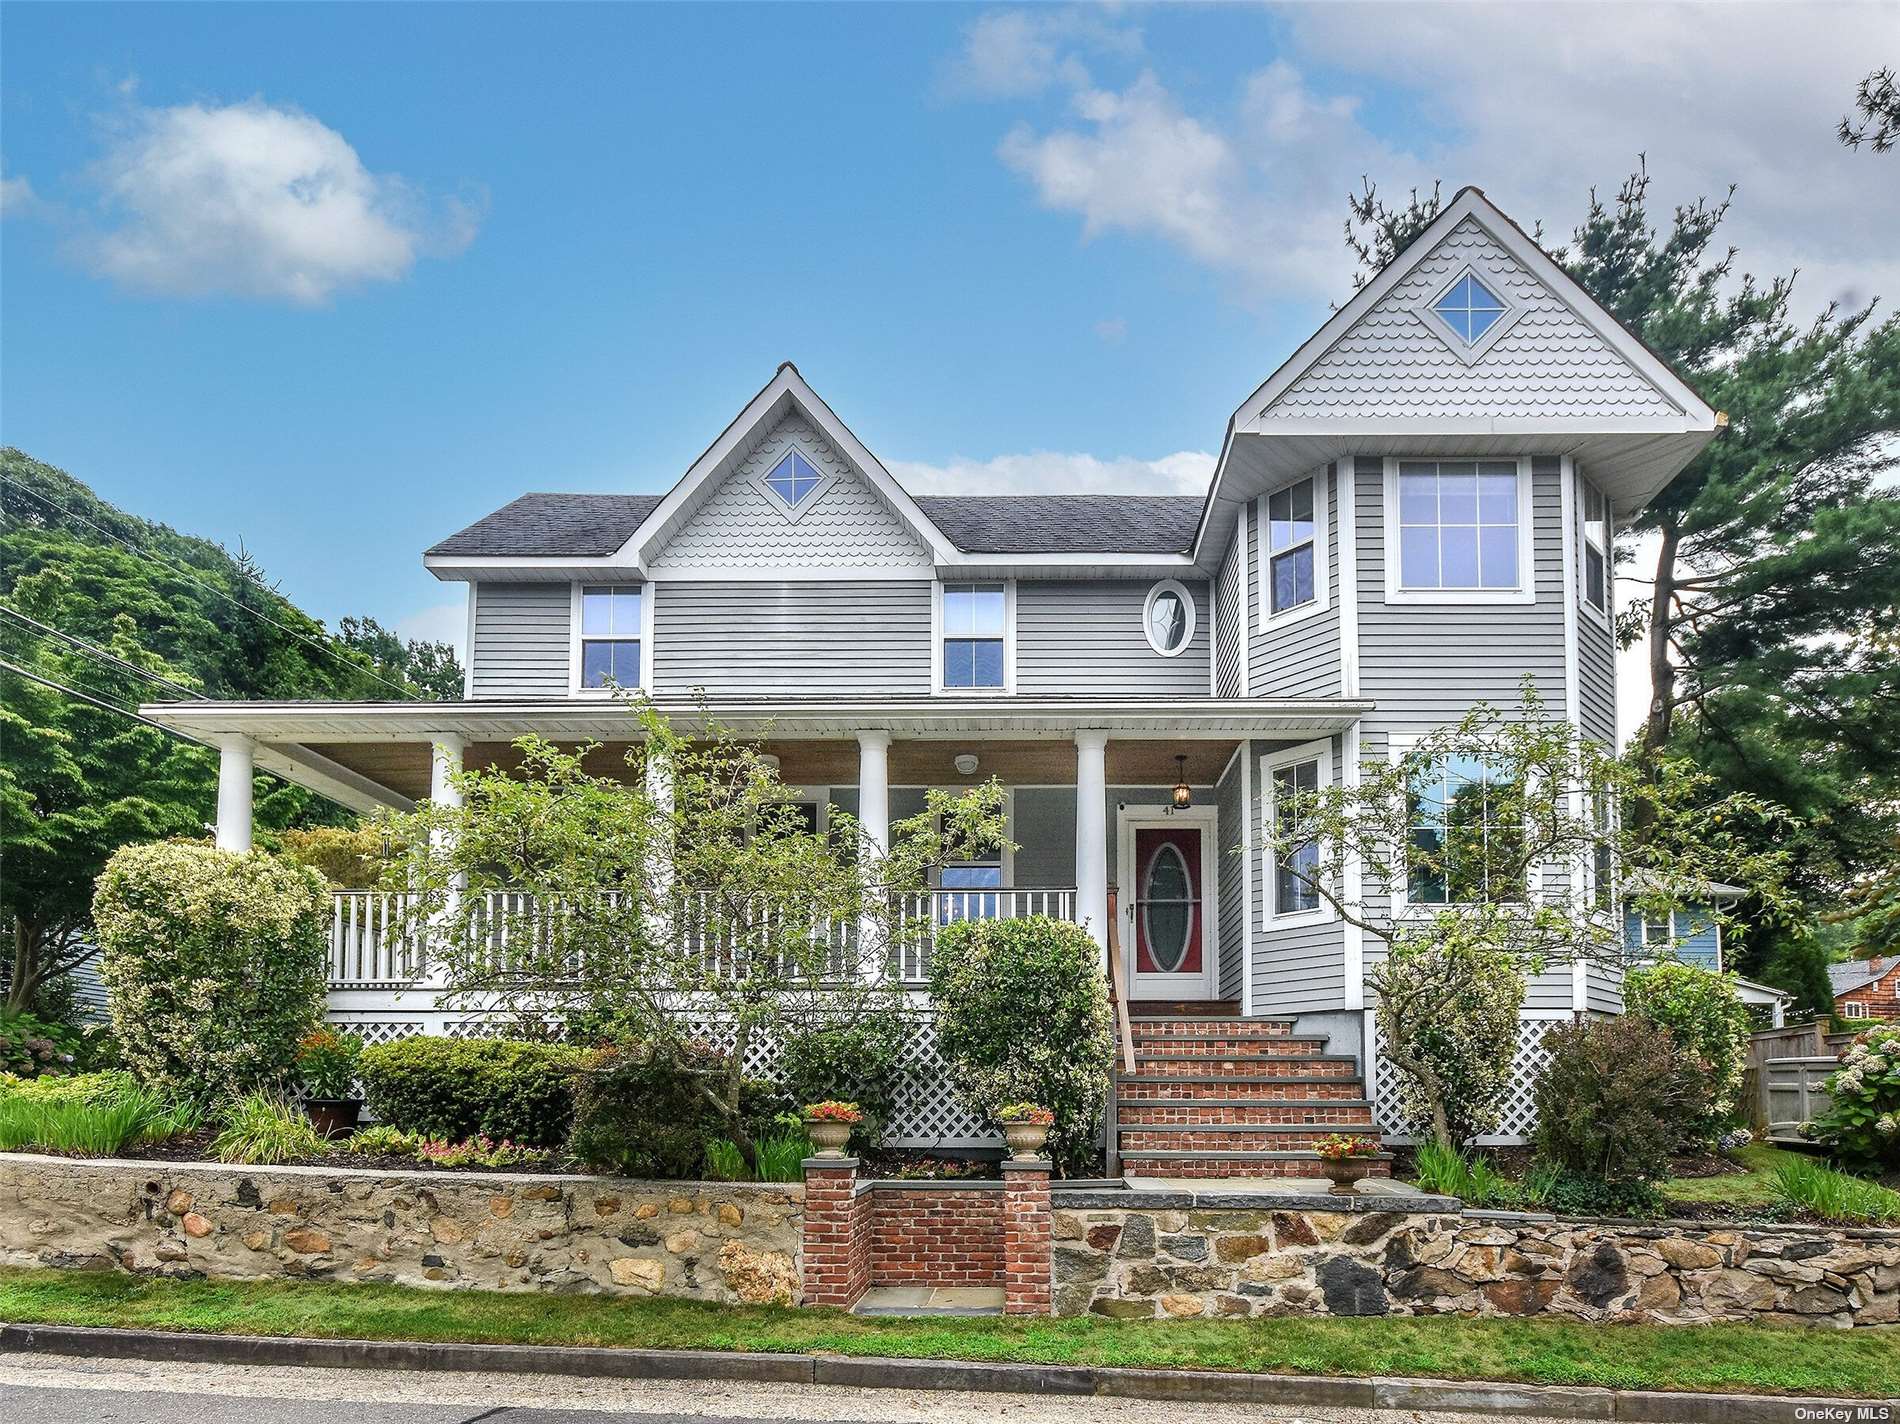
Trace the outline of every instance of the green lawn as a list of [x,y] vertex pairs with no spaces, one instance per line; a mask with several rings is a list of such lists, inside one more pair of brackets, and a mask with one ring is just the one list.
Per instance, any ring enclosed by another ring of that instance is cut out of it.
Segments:
[[1661,1183],[1660,1190],[1666,1200],[1706,1203],[1727,1203],[1743,1207],[1765,1207],[1775,1205],[1779,1200],[1773,1189],[1774,1172],[1781,1161],[1810,1155],[1763,1144],[1754,1144],[1740,1148],[1735,1154],[1749,1169],[1748,1173],[1702,1178],[1672,1178]]
[[1555,1319],[1291,1318],[1237,1322],[1010,1321],[999,1318],[866,1319],[828,1310],[717,1307],[690,1302],[292,1282],[231,1283],[140,1278],[113,1273],[0,1269],[0,1320],[292,1336],[622,1347],[685,1348],[1208,1369],[1331,1375],[1409,1375],[1648,1388],[1879,1396],[1900,1379],[1900,1329],[1812,1330],[1733,1325],[1678,1327],[1588,1325]]

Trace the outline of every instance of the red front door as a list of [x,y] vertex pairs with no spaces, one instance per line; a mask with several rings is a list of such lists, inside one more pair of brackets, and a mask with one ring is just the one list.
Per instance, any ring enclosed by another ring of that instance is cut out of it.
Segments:
[[1202,828],[1190,825],[1135,827],[1134,832],[1134,871],[1133,934],[1136,988],[1160,993],[1193,991],[1205,981],[1205,942]]

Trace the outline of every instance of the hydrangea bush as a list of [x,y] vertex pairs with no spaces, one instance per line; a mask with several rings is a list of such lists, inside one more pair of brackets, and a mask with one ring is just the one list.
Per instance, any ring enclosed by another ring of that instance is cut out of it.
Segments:
[[1005,1106],[1025,1102],[1046,1106],[1054,1117],[1047,1150],[1065,1175],[1073,1175],[1093,1160],[1114,1050],[1114,1028],[1097,944],[1083,927],[1043,916],[1010,920],[969,920],[945,926],[937,936],[929,966],[938,1048],[958,1096],[976,1117],[993,1122]]
[[1735,988],[1734,977],[1677,960],[1669,959],[1629,971],[1624,982],[1625,1010],[1669,1030],[1700,1088],[1699,1102],[1691,1105],[1683,1123],[1683,1142],[1706,1145],[1714,1142],[1737,1116],[1752,1022]]
[[110,990],[109,1007],[126,1068],[147,1085],[201,1102],[281,1083],[294,1060],[299,1038],[322,1018],[326,980],[328,888],[318,873],[267,853],[232,854],[204,844],[177,841],[121,847],[98,879],[92,911],[101,947],[100,974]]
[[1831,1100],[1830,1110],[1812,1125],[1813,1135],[1850,1165],[1900,1167],[1900,1024],[1881,1024],[1858,1034],[1842,1057],[1842,1067],[1829,1078],[1826,1086]]

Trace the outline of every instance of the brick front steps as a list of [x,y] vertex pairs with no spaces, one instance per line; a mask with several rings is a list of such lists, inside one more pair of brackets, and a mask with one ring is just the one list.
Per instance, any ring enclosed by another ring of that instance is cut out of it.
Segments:
[[[1129,1176],[1203,1178],[1320,1175],[1314,1142],[1336,1132],[1378,1137],[1356,1058],[1326,1053],[1327,1038],[1294,1034],[1291,1021],[1224,1016],[1206,1005],[1180,1016],[1158,1013],[1130,1017],[1136,1071],[1118,1074],[1115,1130],[1122,1173]],[[1389,1174],[1389,1160],[1382,1157],[1371,1165],[1374,1174]]]

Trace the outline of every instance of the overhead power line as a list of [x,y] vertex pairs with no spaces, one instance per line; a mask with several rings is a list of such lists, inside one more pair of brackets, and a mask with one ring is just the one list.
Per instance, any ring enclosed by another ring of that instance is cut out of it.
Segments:
[[0,668],[90,705],[98,709],[118,714],[179,738],[209,747],[211,743],[178,729],[164,725],[134,710],[121,707],[102,698],[48,678],[0,657]]
[[202,693],[174,681],[150,669],[142,667],[86,640],[30,617],[7,605],[0,603],[0,614],[5,614],[42,633],[56,638],[82,652],[107,661],[121,669],[178,692],[193,700],[205,700]]
[[168,572],[184,578],[299,641],[329,655],[353,670],[364,674],[402,694],[405,700],[417,700],[413,689],[393,681],[345,656],[341,650],[290,627],[238,599],[234,595],[207,582],[188,569],[156,554],[62,505],[56,500],[8,475],[0,473],[1,480],[62,514],[87,526]]

